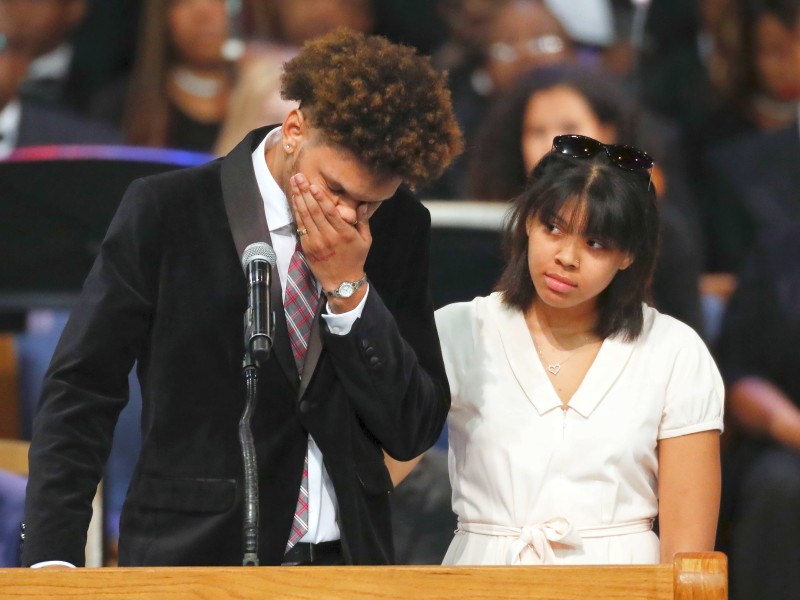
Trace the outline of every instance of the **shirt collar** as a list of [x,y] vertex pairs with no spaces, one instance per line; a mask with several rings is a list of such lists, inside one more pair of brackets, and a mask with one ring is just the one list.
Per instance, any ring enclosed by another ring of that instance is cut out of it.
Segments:
[[0,112],[0,134],[2,134],[2,139],[0,139],[0,159],[6,158],[16,146],[21,115],[21,106],[19,101],[15,99],[8,103]]
[[59,46],[50,52],[35,59],[31,62],[28,68],[27,75],[27,79],[54,79],[58,80],[64,78],[69,70],[73,54],[73,49],[71,45],[66,43]]
[[266,217],[270,232],[274,232],[281,229],[286,228],[294,223],[294,218],[288,204],[286,196],[267,166],[265,154],[266,150],[281,142],[281,127],[277,127],[269,132],[252,154],[253,166],[258,187],[264,202]]

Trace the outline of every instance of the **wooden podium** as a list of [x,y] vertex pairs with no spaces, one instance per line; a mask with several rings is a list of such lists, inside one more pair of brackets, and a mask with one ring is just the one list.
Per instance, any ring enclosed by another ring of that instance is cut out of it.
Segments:
[[469,600],[487,599],[572,600],[590,600],[608,598],[631,600],[727,600],[727,557],[720,553],[677,554],[673,565],[498,567],[441,567],[437,566],[349,567],[232,567],[110,568],[57,570],[0,569],[0,599],[17,600],[25,598],[72,599],[102,598],[148,600],[211,599],[251,600],[267,598],[298,600],[338,599]]

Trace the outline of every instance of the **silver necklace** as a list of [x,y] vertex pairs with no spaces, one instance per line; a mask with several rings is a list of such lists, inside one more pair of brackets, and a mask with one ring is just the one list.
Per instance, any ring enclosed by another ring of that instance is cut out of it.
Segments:
[[224,84],[222,80],[200,76],[195,74],[184,68],[180,67],[176,67],[172,73],[173,81],[180,89],[189,94],[198,98],[209,99],[218,96],[222,90]]
[[[551,363],[544,357],[539,343],[534,343],[541,360],[547,365],[547,369],[554,377],[561,371],[561,366],[574,356],[584,345],[583,343],[574,350],[565,358],[559,362]],[[588,342],[588,336],[583,342]]]

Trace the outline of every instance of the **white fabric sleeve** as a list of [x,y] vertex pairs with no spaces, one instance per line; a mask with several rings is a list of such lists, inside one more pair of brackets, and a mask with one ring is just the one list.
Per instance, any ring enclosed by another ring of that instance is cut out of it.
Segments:
[[360,302],[353,310],[343,313],[331,313],[327,305],[321,316],[325,321],[331,333],[344,336],[348,334],[356,320],[361,316],[367,298],[369,294],[369,286],[367,286],[366,292]]
[[681,324],[669,376],[658,439],[670,438],[708,430],[723,430],[724,396],[724,384],[718,369],[710,353],[704,343],[696,333],[687,326]]
[[436,310],[434,314],[441,347],[444,364],[449,384],[452,399],[451,406],[455,407],[458,403],[459,394],[468,359],[467,355],[469,350],[473,346],[471,316],[472,303],[454,303]]
[[60,566],[64,566],[72,568],[76,568],[75,565],[68,562],[56,560],[49,561],[45,561],[33,564],[30,568],[35,569],[44,567],[57,565]]

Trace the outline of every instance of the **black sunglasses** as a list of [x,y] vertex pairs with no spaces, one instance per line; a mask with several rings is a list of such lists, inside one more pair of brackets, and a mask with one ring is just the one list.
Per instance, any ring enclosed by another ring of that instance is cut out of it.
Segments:
[[586,136],[573,134],[556,136],[553,141],[553,149],[560,154],[574,158],[589,158],[604,150],[611,163],[624,170],[646,173],[654,166],[654,160],[645,152],[632,146],[613,144],[604,144],[592,138]]

